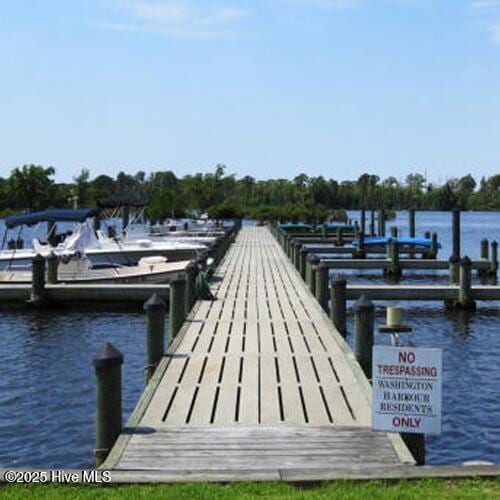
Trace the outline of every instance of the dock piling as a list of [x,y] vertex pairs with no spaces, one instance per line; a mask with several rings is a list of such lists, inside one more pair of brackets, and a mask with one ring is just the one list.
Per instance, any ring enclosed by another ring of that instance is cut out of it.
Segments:
[[364,234],[366,231],[366,210],[364,207],[361,209],[360,222],[360,232]]
[[306,280],[306,266],[307,250],[302,246],[300,249],[300,256],[299,271],[301,276],[304,281]]
[[[156,292],[144,304],[147,316],[147,354],[146,377],[146,382],[148,382],[155,370],[164,353],[165,333],[165,324],[166,304]],[[169,342],[167,338],[167,351],[169,346]]]
[[186,315],[185,299],[186,293],[185,289],[186,287],[186,282],[185,278],[178,278],[170,283],[169,306],[169,328],[170,332],[169,337],[172,341],[174,339],[181,327],[185,319]]
[[328,312],[329,288],[329,268],[325,266],[320,262],[315,268],[315,295],[316,299],[324,310]]
[[196,277],[198,272],[198,268],[196,263],[191,263],[186,269],[185,273],[186,275],[186,295],[185,299],[186,305],[186,312],[190,312],[193,306],[196,301]]
[[339,227],[336,232],[336,242],[337,246],[341,247],[344,246],[343,234],[342,229],[343,228]]
[[306,258],[306,282],[311,292],[315,295],[315,272],[314,267],[320,260],[313,254],[308,254]]
[[370,218],[370,236],[375,236],[375,209],[371,209]]
[[32,259],[32,283],[29,304],[37,307],[42,305],[45,301],[45,260],[39,253]]
[[438,236],[436,232],[432,232],[431,235],[431,245],[429,254],[429,258],[433,259],[437,259],[438,249]]
[[363,294],[356,302],[353,307],[355,315],[354,321],[355,325],[355,336],[354,341],[355,347],[354,349],[357,360],[361,366],[368,380],[372,378],[372,350],[374,342],[374,330],[375,308],[374,304]]
[[92,363],[95,369],[96,383],[96,436],[94,454],[97,468],[102,465],[119,435],[122,429],[121,366],[123,363],[123,355],[108,342],[101,349],[93,358]]
[[393,238],[397,238],[398,236],[398,230],[397,226],[391,226],[390,231],[391,237]]
[[460,210],[455,208],[452,212],[452,254],[461,257],[461,245],[460,238],[461,240],[460,227]]
[[330,294],[331,307],[330,308],[330,317],[334,325],[341,335],[345,338],[347,333],[346,324],[346,307],[347,303],[346,294],[346,280],[335,276],[331,283]]
[[489,275],[496,278],[497,277],[498,265],[498,245],[497,241],[493,241],[492,243],[491,241],[491,257],[490,264]]
[[449,259],[449,284],[452,285],[457,285],[459,281],[459,271],[460,259],[457,255],[452,255]]
[[409,229],[409,236],[410,238],[414,238],[416,233],[415,228],[415,209],[409,209],[408,215],[409,217],[408,221]]
[[488,260],[489,258],[489,244],[488,239],[484,238],[481,240],[480,247],[480,258],[483,259]]
[[466,256],[460,261],[459,282],[459,295],[456,307],[460,309],[475,310],[476,304],[472,297],[471,286],[471,278],[472,264],[470,259]]
[[58,283],[58,267],[59,261],[58,256],[51,252],[49,256],[48,256],[46,260],[47,264],[47,283],[54,284]]
[[390,261],[390,265],[388,267],[385,271],[386,276],[397,279],[401,277],[402,273],[399,258],[399,247],[398,243],[394,239],[390,238],[387,243],[387,256]]

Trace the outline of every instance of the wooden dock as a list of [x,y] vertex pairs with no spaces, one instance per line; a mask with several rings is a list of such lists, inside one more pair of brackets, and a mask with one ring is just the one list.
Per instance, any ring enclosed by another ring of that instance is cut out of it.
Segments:
[[150,381],[127,425],[102,468],[125,472],[153,471],[173,480],[285,479],[297,474],[302,477],[320,471],[370,470],[382,467],[415,463],[399,434],[374,433],[370,429],[370,408],[371,388],[354,356],[267,228],[244,227],[217,270],[213,291],[217,300],[198,302]]

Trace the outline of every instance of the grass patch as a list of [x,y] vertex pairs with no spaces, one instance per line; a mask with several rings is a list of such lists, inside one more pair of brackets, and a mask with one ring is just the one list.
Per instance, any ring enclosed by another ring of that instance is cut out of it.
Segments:
[[429,499],[433,498],[454,499],[458,498],[462,499],[500,498],[500,480],[494,479],[450,480],[432,479],[384,482],[380,481],[357,482],[349,481],[340,481],[301,485],[286,483],[252,483],[248,482],[227,484],[197,483],[164,484],[158,485],[64,485],[52,484],[30,485],[8,485],[0,487],[0,498],[15,499],[35,498],[40,499],[58,498],[75,500],[112,499],[150,499],[154,498],[184,500],[213,499],[229,500],[262,498],[281,499],[329,499],[333,498],[382,500],[401,499]]

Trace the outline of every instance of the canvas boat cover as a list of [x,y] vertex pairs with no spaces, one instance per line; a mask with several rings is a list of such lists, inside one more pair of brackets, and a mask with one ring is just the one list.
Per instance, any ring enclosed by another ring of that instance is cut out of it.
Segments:
[[22,225],[32,226],[41,222],[82,222],[88,218],[97,215],[100,211],[97,209],[88,209],[82,208],[80,209],[50,209],[7,217],[5,220],[6,227],[10,229]]

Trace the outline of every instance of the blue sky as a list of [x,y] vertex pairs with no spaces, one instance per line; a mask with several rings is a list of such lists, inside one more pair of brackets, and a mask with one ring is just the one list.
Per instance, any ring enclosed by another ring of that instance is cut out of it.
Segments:
[[478,176],[500,173],[500,0],[109,0],[5,0],[1,2],[0,28],[1,100],[0,143],[0,176],[7,176],[12,168],[29,162],[55,166],[58,180],[69,180],[85,166],[92,174],[172,169],[179,175],[212,169],[216,163],[228,164],[229,172],[261,178],[292,177],[300,172],[351,180],[366,171],[402,179],[412,171],[426,172],[433,182],[469,173]]

